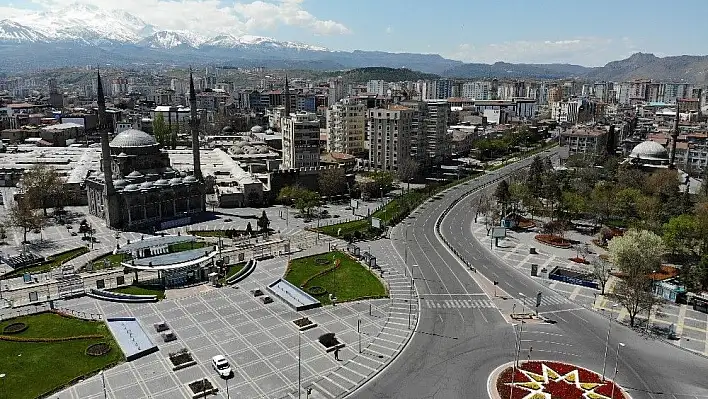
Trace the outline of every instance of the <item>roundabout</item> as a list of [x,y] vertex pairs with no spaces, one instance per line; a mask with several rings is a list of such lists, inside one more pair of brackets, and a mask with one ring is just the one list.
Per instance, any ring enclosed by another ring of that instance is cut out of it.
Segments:
[[591,370],[569,363],[545,360],[535,360],[531,361],[520,361],[516,368],[512,362],[501,365],[493,371],[488,380],[488,387],[490,398],[499,399],[631,399],[624,390],[612,381]]

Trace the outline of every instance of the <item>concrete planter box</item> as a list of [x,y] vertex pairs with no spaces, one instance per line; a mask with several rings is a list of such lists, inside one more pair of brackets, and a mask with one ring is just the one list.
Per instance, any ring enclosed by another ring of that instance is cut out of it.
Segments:
[[[214,383],[208,378],[201,378],[203,379],[196,380],[186,384],[188,389],[192,393],[191,397],[194,399],[204,398],[209,395],[216,394],[218,391],[218,389]],[[192,386],[200,383],[204,381],[208,382],[210,388],[204,390],[200,389],[195,393]]]
[[[318,326],[319,325],[308,318],[302,318],[300,319],[293,320],[294,325],[295,324],[299,331],[305,331]],[[309,324],[300,325],[296,322],[306,319],[309,321]]]

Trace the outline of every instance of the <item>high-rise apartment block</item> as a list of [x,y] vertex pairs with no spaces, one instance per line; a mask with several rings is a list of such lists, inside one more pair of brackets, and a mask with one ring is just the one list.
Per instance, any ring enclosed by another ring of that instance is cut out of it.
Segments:
[[466,99],[485,100],[491,99],[491,82],[481,81],[475,82],[467,82],[462,85],[462,97]]
[[367,82],[367,93],[373,93],[379,95],[386,95],[386,93],[388,89],[388,85],[385,81],[381,80],[371,80]]
[[367,121],[367,131],[369,139],[369,157],[370,165],[377,169],[391,171],[397,170],[399,162],[410,155],[410,137],[412,133],[412,126],[413,110],[400,105],[389,105],[388,108],[377,108],[369,109]]
[[327,112],[327,148],[329,152],[337,152],[355,155],[359,155],[365,151],[366,115],[367,106],[363,103],[358,103],[350,99],[344,99],[330,106]]
[[305,167],[314,167],[319,166],[320,154],[320,124],[319,119],[315,113],[303,112],[284,116],[281,120],[282,137],[282,155],[283,159],[282,166],[285,169]]
[[453,96],[453,87],[454,85],[452,81],[443,79],[444,80],[438,80],[426,81],[421,84],[421,97],[423,100],[432,99],[445,99],[449,98]]
[[345,97],[345,87],[341,77],[329,80],[328,101],[328,105],[332,105],[339,101]]

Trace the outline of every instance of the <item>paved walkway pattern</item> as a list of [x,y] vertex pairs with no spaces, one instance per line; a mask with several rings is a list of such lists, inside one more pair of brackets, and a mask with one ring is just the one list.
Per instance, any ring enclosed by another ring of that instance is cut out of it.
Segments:
[[[311,398],[327,398],[340,397],[351,391],[376,374],[400,352],[408,341],[415,325],[418,306],[402,261],[387,241],[371,242],[371,250],[377,257],[391,292],[391,298],[339,304],[297,313],[276,298],[273,303],[265,305],[250,293],[282,276],[286,263],[284,257],[259,262],[255,272],[238,287],[215,288],[204,285],[179,291],[159,303],[141,304],[121,304],[101,301],[85,297],[61,302],[58,306],[88,313],[100,313],[106,316],[136,316],[161,351],[132,362],[122,364],[107,371],[105,379],[109,398],[191,398],[186,384],[207,376],[220,387],[216,397],[226,397],[226,383],[211,369],[210,358],[217,354],[225,355],[234,368],[234,376],[228,382],[228,396],[234,398],[297,398],[298,368],[298,331],[292,321],[305,315],[319,325],[301,334],[301,364],[303,397],[306,388],[312,388]],[[100,376],[95,376],[51,397],[85,399],[104,398]],[[199,364],[175,372],[171,370],[168,354],[187,347]],[[338,362],[316,339],[325,332],[333,332],[346,346],[340,352]],[[153,323],[166,321],[177,336],[177,341],[165,344],[153,328]],[[327,246],[304,250],[298,257],[327,251]],[[361,320],[361,354],[357,328]]]

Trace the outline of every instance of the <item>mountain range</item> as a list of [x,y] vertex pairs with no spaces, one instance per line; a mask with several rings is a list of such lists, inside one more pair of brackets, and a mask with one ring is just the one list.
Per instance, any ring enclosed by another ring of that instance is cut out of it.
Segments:
[[226,33],[208,37],[184,30],[162,30],[129,13],[80,4],[74,4],[62,9],[35,13],[0,21],[0,72],[14,72],[101,63],[117,66],[133,66],[143,64],[166,64],[170,65],[207,64],[240,67],[264,66],[270,68],[305,69],[332,71],[374,66],[410,69],[446,77],[469,78],[525,78],[548,79],[576,78],[580,79],[618,81],[642,78],[666,81],[683,81],[703,84],[708,82],[708,56],[683,56],[659,58],[651,54],[637,53],[624,60],[611,62],[602,67],[591,68],[568,64],[515,64],[499,62],[493,64],[469,63],[448,59],[436,54],[393,53],[377,51],[333,51],[322,47],[259,36],[237,36]]

